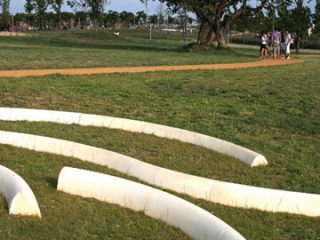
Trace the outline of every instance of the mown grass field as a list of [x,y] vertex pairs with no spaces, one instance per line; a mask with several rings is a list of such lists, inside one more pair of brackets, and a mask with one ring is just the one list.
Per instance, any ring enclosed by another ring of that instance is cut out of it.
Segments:
[[213,54],[217,51],[213,49],[208,51],[192,52],[182,49],[181,33],[172,33],[168,38],[165,33],[154,32],[152,42],[148,38],[148,33],[143,31],[133,31],[121,32],[119,37],[115,36],[113,32],[75,31],[70,32],[43,32],[39,33],[35,32],[27,34],[27,36],[13,37],[0,37],[0,69],[26,69],[53,68],[98,67],[131,66],[160,65],[179,65],[190,64],[232,62],[241,62],[257,60],[257,53],[245,50],[240,50],[218,51],[218,54]]
[[[218,137],[247,147],[265,155],[270,163],[267,167],[251,168],[236,160],[196,146],[150,136],[115,130],[44,123],[0,122],[0,129],[50,136],[75,141],[116,151],[156,165],[204,177],[257,186],[320,194],[320,93],[320,58],[307,58],[305,63],[293,65],[235,70],[161,72],[137,74],[104,74],[88,76],[71,76],[53,75],[44,77],[0,78],[0,106],[50,109],[100,114],[148,121],[191,130]],[[59,172],[64,165],[88,169],[128,178],[124,175],[102,167],[72,159],[50,154],[37,153],[0,144],[0,163],[17,172],[30,184],[39,202],[43,218],[39,220],[30,218],[9,216],[5,200],[0,196],[0,239],[188,239],[183,233],[159,221],[117,206],[56,192],[56,183]],[[320,239],[320,219],[287,214],[278,214],[227,207],[179,195],[217,216],[236,229],[248,239]],[[195,56],[188,59],[189,63],[198,63],[198,59],[210,62],[256,60],[255,52],[239,50],[199,52],[180,52],[177,41],[162,39],[163,47],[174,48],[175,56],[171,63],[187,61],[184,54]],[[67,66],[75,66],[67,60],[70,52],[75,51],[72,47],[51,46],[46,35],[57,34],[69,39],[69,34],[55,33],[44,33],[44,35],[28,37],[48,42],[42,45],[33,41],[24,43],[31,46],[50,49],[54,52],[63,47],[67,55],[62,57]],[[16,56],[23,53],[17,49],[15,57],[0,67],[14,69],[19,68],[20,59]],[[150,53],[162,56],[162,52],[153,52],[139,50],[145,58],[140,60],[146,65],[161,64],[160,62],[145,62]],[[0,38],[0,46],[12,44],[20,45],[19,39],[5,39]],[[97,34],[92,41],[101,41],[106,45],[114,43],[104,40],[104,35]],[[131,65],[131,50],[127,50],[128,57],[121,60],[124,66]],[[79,51],[96,54],[96,50],[81,46]],[[29,68],[43,68],[46,63],[34,63]],[[130,35],[138,46],[140,36]],[[45,57],[47,52],[38,51],[39,56]],[[64,64],[53,58],[53,64]],[[140,46],[145,46],[145,40],[141,38]],[[73,41],[83,41],[84,35]],[[89,60],[86,66],[93,66]]]

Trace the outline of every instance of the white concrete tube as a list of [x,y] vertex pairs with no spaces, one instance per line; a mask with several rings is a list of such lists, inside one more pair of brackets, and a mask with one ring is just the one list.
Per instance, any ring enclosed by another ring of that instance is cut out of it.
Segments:
[[104,127],[114,129],[119,129],[127,131],[154,135],[158,137],[173,139],[207,148],[214,151],[231,156],[251,166],[263,166],[268,164],[266,158],[262,155],[253,151],[235,144],[216,138],[194,132],[172,127],[156,124],[140,121],[104,116],[70,112],[34,109],[12,108],[0,108],[0,120],[11,121],[53,122],[63,124],[76,124],[84,126],[89,126]]
[[133,158],[103,149],[73,142],[34,135],[10,132],[4,131],[0,131],[0,144],[5,144],[37,151],[63,155],[63,156],[72,157],[97,164],[102,165],[137,178],[152,185],[177,192],[189,195],[193,197],[234,207],[249,208],[257,209],[265,211],[290,213],[316,217],[320,216],[320,195],[316,194],[301,193],[255,187],[214,180],[182,173],[152,165]]
[[63,192],[88,198],[93,198],[105,202],[118,205],[136,211],[141,211],[146,215],[156,219],[159,219],[171,225],[180,229],[185,233],[194,239],[211,240],[237,240],[244,239],[239,233],[217,217],[191,203],[173,195],[151,187],[117,177],[90,171],[67,167],[64,167],[59,174],[58,184],[57,189]]
[[21,177],[11,170],[1,165],[0,166],[0,191],[4,196],[8,204],[9,214],[15,215],[34,216],[41,218],[41,215],[38,203],[32,191],[28,185]]

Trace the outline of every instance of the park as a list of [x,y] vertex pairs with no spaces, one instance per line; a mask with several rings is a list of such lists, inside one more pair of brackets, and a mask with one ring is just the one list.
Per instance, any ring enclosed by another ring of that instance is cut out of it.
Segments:
[[[187,0],[182,7],[177,0],[161,1],[161,6],[171,8],[173,21],[170,25],[168,16],[160,23],[160,16],[152,18],[152,1],[136,1],[144,10],[127,22],[119,18],[115,23],[110,20],[112,1],[104,1],[109,12],[102,10],[95,15],[93,4],[88,6],[88,17],[82,18],[80,12],[61,13],[46,11],[43,16],[39,15],[36,8],[29,13],[11,15],[2,8],[0,25],[8,28],[0,37],[0,239],[319,239],[320,235],[320,64],[318,15],[319,3],[312,5],[289,3],[286,19],[281,15],[285,8],[280,1],[274,1],[274,6],[262,1],[255,9],[265,14],[237,18],[237,11],[229,13],[231,30],[225,25],[209,28],[210,20],[203,23],[198,10],[209,9]],[[289,60],[281,53],[280,59],[273,59],[273,44],[269,46],[267,59],[260,59],[260,37],[255,32],[259,30],[272,31],[276,27],[286,30],[295,13],[310,8],[311,27],[289,29],[295,41]],[[187,13],[192,19],[198,17],[198,25],[187,21]],[[237,4],[239,12],[248,7]],[[162,11],[156,6],[155,15]]]

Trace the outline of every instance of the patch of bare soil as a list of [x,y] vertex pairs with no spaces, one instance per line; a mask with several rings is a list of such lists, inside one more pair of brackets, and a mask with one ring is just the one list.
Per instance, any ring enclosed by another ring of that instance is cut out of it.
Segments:
[[0,36],[24,36],[27,34],[20,32],[0,32]]

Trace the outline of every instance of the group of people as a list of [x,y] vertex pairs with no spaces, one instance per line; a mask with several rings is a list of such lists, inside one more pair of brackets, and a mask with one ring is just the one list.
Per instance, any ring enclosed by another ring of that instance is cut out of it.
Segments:
[[260,53],[260,57],[264,59],[268,58],[268,46],[271,46],[273,49],[273,58],[276,59],[280,59],[282,54],[284,55],[285,59],[290,59],[290,49],[291,45],[293,42],[291,35],[287,30],[283,33],[279,31],[280,30],[276,28],[274,32],[270,35],[266,32],[262,32],[261,37]]

